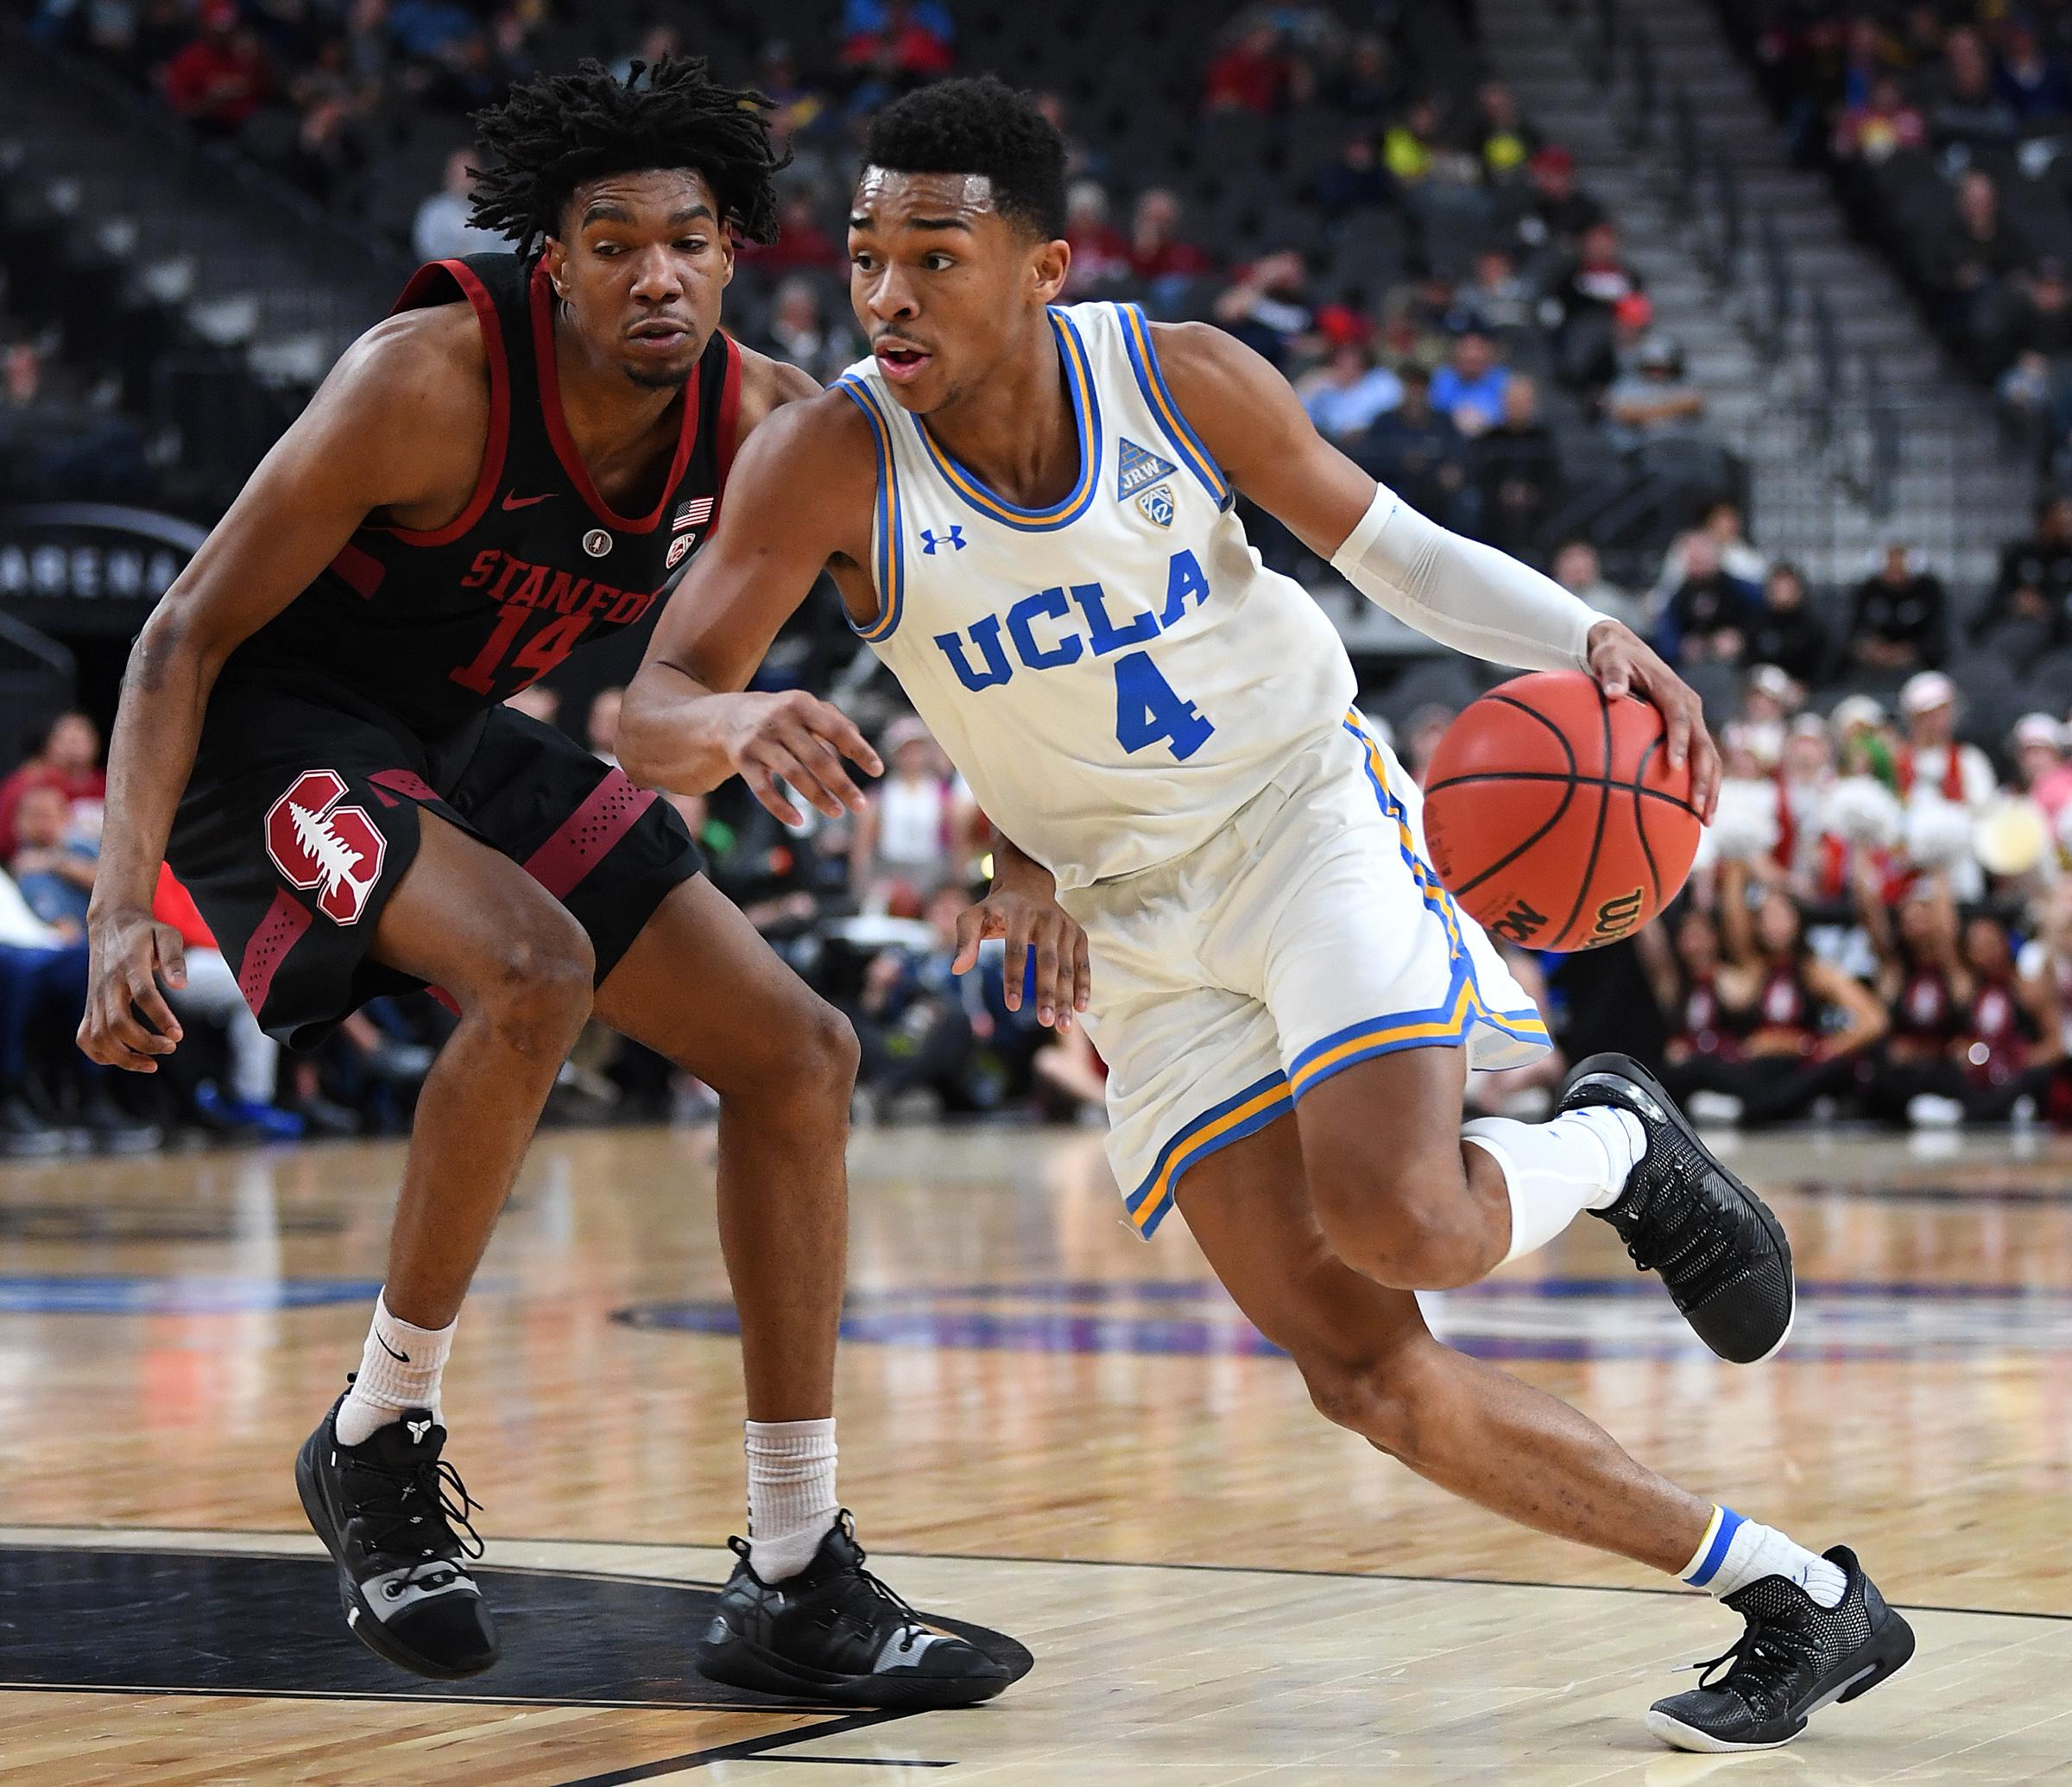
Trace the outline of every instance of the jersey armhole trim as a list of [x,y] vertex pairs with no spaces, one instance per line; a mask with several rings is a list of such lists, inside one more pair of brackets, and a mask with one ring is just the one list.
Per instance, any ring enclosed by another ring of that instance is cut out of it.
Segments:
[[726,368],[715,424],[716,488],[714,507],[707,534],[717,528],[724,502],[726,486],[738,445],[739,408],[742,369],[740,348],[732,337],[722,334],[727,350]]
[[1218,467],[1172,399],[1160,369],[1149,327],[1140,306],[1122,303],[1115,307],[1122,320],[1122,338],[1140,389],[1166,439],[1222,508],[1229,507],[1232,492]]
[[878,486],[874,517],[874,576],[879,595],[880,610],[869,626],[860,625],[843,610],[850,627],[866,642],[875,645],[888,640],[896,629],[902,614],[904,568],[900,504],[889,421],[879,407],[876,399],[860,379],[845,376],[835,385],[856,403],[871,424],[877,468]]
[[487,355],[490,382],[490,411],[487,439],[474,492],[460,514],[443,527],[427,531],[388,526],[380,529],[404,545],[423,547],[443,546],[461,538],[478,523],[501,477],[508,447],[510,404],[509,365],[501,319],[494,299],[479,275],[461,259],[451,259],[427,264],[414,275],[397,301],[395,312],[417,307],[414,301],[431,288],[434,274],[442,272],[458,286],[476,314]]

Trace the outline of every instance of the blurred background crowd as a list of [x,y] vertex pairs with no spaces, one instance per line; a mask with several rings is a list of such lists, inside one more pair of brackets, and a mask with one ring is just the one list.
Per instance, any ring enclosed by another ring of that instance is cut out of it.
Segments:
[[[2072,1121],[2063,1064],[2072,989],[2072,0],[1361,0],[1177,9],[1149,0],[1015,9],[979,0],[793,0],[689,6],[612,0],[0,0],[0,496],[142,505],[206,527],[349,337],[376,315],[413,262],[497,246],[470,230],[467,112],[533,68],[695,50],[767,92],[789,153],[780,242],[742,256],[725,321],[742,339],[828,378],[862,350],[846,304],[843,210],[863,121],[890,96],[949,72],[994,67],[1041,91],[1071,145],[1072,299],[1121,298],[1231,330],[1283,369],[1324,433],[1428,514],[1521,556],[1655,641],[1704,695],[1731,776],[1690,893],[1638,946],[1528,965],[1570,1056],[1640,1028],[1714,1121]],[[1,753],[0,947],[0,1146],[150,1147],[171,1133],[260,1137],[401,1129],[446,1020],[428,1000],[377,1002],[309,1059],[284,1058],[243,1013],[232,975],[169,875],[161,906],[188,940],[187,1045],[156,1080],[114,1085],[72,1051],[101,791],[98,762],[130,623],[78,624],[65,565],[0,537],[0,603],[49,596],[31,640],[0,633],[44,678]],[[1102,1069],[1083,1039],[1059,1045],[1007,1005],[997,948],[971,976],[947,973],[955,915],[987,872],[984,818],[824,591],[779,641],[765,684],[830,689],[881,740],[889,770],[861,823],[786,829],[732,787],[685,809],[720,885],[859,1029],[871,1114],[1097,1120]],[[1998,416],[1975,464],[1998,506],[1943,496],[1969,534],[1900,477],[1869,502],[1824,426],[1854,326],[1916,330],[1938,426]],[[1270,519],[1248,515],[1256,543],[1325,604],[1412,768],[1493,673],[1392,630]],[[1911,296],[1913,318],[1829,318],[1769,230],[1740,223],[1766,157],[1802,179],[1780,191]],[[711,1101],[643,1052],[599,1034],[568,1064],[549,1120],[697,1118]],[[579,660],[519,699],[610,757],[626,664]],[[1732,81],[1753,94],[1740,187],[1691,120],[1728,118]],[[1545,1097],[1545,1073],[1478,1089],[1491,1105]],[[1731,243],[1697,223],[1733,193]]]

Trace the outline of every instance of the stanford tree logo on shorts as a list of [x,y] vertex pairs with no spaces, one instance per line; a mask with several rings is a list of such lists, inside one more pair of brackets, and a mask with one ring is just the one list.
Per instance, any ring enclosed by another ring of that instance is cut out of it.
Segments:
[[306,771],[268,811],[263,826],[268,855],[291,886],[301,891],[322,887],[317,904],[322,912],[342,927],[359,920],[381,871],[387,841],[363,807],[338,805],[347,785],[333,770]]

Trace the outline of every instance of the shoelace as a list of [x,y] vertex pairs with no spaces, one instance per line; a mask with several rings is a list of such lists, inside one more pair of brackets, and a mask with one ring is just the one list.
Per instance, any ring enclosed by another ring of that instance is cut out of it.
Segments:
[[[857,1575],[872,1593],[902,1615],[899,1649],[901,1654],[909,1653],[916,1641],[926,1633],[917,1609],[881,1579],[863,1567],[867,1554],[861,1546],[856,1545]],[[838,1521],[854,1544],[854,1525],[847,1512],[843,1511]]]
[[[1805,1639],[1772,1623],[1752,1620],[1740,1639],[1728,1651],[1710,1660],[1692,1665],[1700,1671],[1700,1689],[1717,1688],[1736,1693],[1760,1714],[1783,1712],[1790,1705],[1789,1676],[1813,1659],[1813,1646]],[[1728,1664],[1724,1674],[1715,1681],[1711,1671]]]
[[[445,1554],[442,1538],[464,1559],[482,1557],[486,1547],[468,1517],[483,1506],[471,1498],[455,1467],[450,1462],[428,1460],[402,1470],[392,1470],[368,1462],[356,1461],[352,1469],[381,1481],[394,1490],[393,1503],[374,1500],[356,1511],[370,1519],[368,1545],[376,1552],[391,1550],[390,1540],[400,1533],[407,1542],[393,1549],[421,1554],[392,1586],[398,1592],[417,1582],[420,1573],[444,1566],[455,1575],[472,1577],[465,1564]],[[411,1536],[409,1529],[422,1526],[430,1519],[434,1531],[429,1536]],[[418,1496],[417,1508],[428,1512],[413,1512],[407,1504]]]
[[[1698,1165],[1672,1143],[1667,1170],[1671,1184],[1665,1190],[1675,1201],[1675,1215],[1643,1218],[1625,1247],[1637,1270],[1655,1272],[1667,1280],[1677,1274],[1685,1259],[1705,1246],[1712,1232],[1702,1215],[1702,1201],[1690,1180]],[[1687,1281],[1677,1286],[1681,1299],[1695,1304],[1702,1302],[1734,1273],[1740,1263],[1734,1247],[1725,1247]]]

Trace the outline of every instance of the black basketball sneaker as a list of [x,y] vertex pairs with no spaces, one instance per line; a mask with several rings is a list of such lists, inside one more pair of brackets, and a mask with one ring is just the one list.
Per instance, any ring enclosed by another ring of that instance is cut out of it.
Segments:
[[1646,1146],[1617,1203],[1596,1214],[1615,1228],[1638,1268],[1656,1272],[1690,1326],[1715,1354],[1735,1363],[1765,1360],[1783,1345],[1795,1315],[1791,1247],[1781,1225],[1759,1197],[1721,1164],[1656,1079],[1627,1055],[1601,1052],[1577,1064],[1557,1108],[1557,1113],[1607,1104],[1633,1113],[1646,1130]]
[[750,1566],[749,1542],[736,1537],[728,1542],[739,1561],[718,1598],[714,1617],[697,1652],[698,1666],[709,1678],[733,1685],[818,1702],[918,1710],[968,1706],[999,1695],[1011,1681],[1009,1670],[963,1639],[929,1630],[914,1609],[863,1566],[866,1554],[855,1540],[852,1517],[844,1510],[804,1571],[774,1584],[763,1582]]
[[1648,1729],[1673,1746],[1690,1751],[1716,1752],[1778,1747],[1803,1732],[1811,1714],[1831,1703],[1854,1699],[1899,1670],[1914,1653],[1916,1635],[1904,1618],[1887,1606],[1848,1548],[1837,1546],[1825,1554],[1848,1578],[1843,1598],[1832,1610],[1820,1607],[1797,1582],[1780,1575],[1767,1576],[1725,1598],[1723,1603],[1747,1620],[1746,1632],[1733,1650],[1700,1666],[1707,1673],[1728,1664],[1721,1678],[1656,1703],[1647,1716]]
[[497,1660],[498,1645],[494,1622],[467,1565],[484,1549],[466,1516],[477,1507],[452,1466],[439,1457],[447,1434],[426,1410],[410,1410],[356,1447],[341,1444],[335,1435],[336,1402],[297,1455],[296,1482],[306,1516],[337,1563],[339,1594],[349,1627],[376,1655],[421,1676],[452,1679],[478,1673]]

